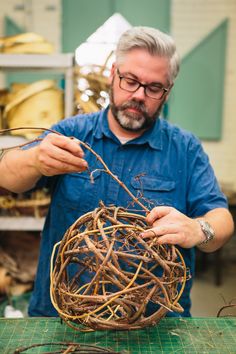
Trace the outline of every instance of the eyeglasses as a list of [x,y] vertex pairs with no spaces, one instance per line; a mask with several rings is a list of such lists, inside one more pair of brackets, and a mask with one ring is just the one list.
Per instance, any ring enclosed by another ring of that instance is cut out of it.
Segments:
[[144,92],[147,97],[158,100],[162,99],[165,94],[170,90],[166,88],[165,88],[158,84],[143,84],[141,83],[137,80],[121,75],[118,68],[117,71],[120,80],[119,85],[119,87],[123,90],[130,92],[136,92],[140,87],[144,87]]

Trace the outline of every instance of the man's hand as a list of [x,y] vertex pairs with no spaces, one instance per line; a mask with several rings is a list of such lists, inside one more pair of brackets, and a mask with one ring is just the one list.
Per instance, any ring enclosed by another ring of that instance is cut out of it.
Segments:
[[178,245],[184,248],[190,248],[197,245],[204,240],[204,236],[202,232],[201,228],[198,222],[194,219],[188,217],[172,207],[163,206],[159,206],[152,209],[148,215],[146,219],[148,224],[153,227],[142,234],[143,238],[149,238],[158,237],[158,244],[171,244]]
[[84,153],[78,141],[75,139],[53,133],[46,136],[39,145],[33,147],[25,150],[20,149],[16,149],[6,152],[0,162],[0,186],[6,189],[16,193],[24,192],[34,187],[42,175],[50,176],[73,172],[81,172],[87,169],[87,162],[83,159]]
[[84,153],[81,147],[76,139],[72,139],[68,137],[51,133],[50,132],[43,140],[35,149],[35,167],[41,175],[50,176],[72,172],[81,172],[87,169],[88,166],[86,161],[83,159]]

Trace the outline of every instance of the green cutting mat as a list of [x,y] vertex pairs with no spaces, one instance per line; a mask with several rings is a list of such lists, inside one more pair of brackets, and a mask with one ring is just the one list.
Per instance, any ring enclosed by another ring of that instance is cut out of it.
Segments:
[[[25,347],[36,343],[59,342],[77,342],[83,344],[92,344],[107,348],[111,348],[116,351],[128,351],[128,353],[136,354],[141,353],[147,354],[166,353],[195,353],[199,354],[206,353],[236,353],[236,318],[232,319],[228,318],[214,318],[176,319],[166,318],[162,320],[158,326],[152,327],[137,331],[106,331],[82,333],[73,330],[56,318],[27,318],[25,319],[0,319],[0,354],[9,354],[14,352],[19,347]],[[51,346],[44,348],[35,348],[26,353],[38,353],[55,351],[55,347]]]

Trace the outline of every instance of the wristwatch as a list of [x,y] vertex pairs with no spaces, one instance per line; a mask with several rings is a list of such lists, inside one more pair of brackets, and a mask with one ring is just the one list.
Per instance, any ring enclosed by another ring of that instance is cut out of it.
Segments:
[[210,241],[214,239],[215,235],[215,233],[213,229],[210,224],[206,221],[202,219],[198,219],[197,222],[199,223],[205,237],[205,240],[198,244],[198,246],[207,244]]

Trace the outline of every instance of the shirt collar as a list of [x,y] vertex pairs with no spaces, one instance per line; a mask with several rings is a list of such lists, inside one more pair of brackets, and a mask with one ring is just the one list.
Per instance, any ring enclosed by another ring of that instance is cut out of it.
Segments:
[[110,136],[113,135],[109,127],[108,123],[108,119],[107,114],[109,109],[109,105],[105,110],[101,110],[97,121],[97,126],[96,126],[94,131],[94,135],[97,139],[101,139],[104,135],[108,137],[112,137]]
[[[130,141],[126,144],[130,144],[134,143],[140,145],[145,144],[149,144],[150,147],[157,150],[162,150],[163,144],[162,145],[163,139],[162,122],[161,118],[158,118],[153,126],[142,134],[141,136]],[[95,128],[94,135],[97,139],[101,139],[104,135],[110,138],[115,136],[114,135],[109,128],[107,115],[109,108],[108,106],[105,110],[100,111],[99,117],[97,122],[97,126]]]

